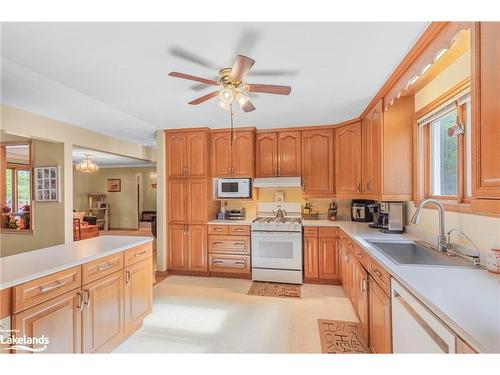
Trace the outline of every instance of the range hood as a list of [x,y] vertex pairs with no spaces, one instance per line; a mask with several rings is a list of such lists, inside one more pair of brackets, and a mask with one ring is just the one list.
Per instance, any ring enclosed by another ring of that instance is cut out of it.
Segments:
[[255,178],[253,181],[253,186],[259,188],[292,188],[296,187],[301,188],[301,177],[270,177],[268,178]]

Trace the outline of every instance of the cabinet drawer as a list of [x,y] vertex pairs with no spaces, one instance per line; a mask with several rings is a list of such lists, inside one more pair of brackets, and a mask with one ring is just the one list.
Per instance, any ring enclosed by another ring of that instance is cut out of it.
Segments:
[[102,277],[110,274],[123,268],[124,261],[123,260],[123,252],[118,253],[110,255],[82,265],[82,284],[86,284]]
[[357,258],[364,267],[368,270],[370,266],[369,265],[369,260],[370,258],[368,254],[359,246],[352,241],[348,241],[348,247],[353,256]]
[[304,237],[309,238],[313,237],[317,237],[318,235],[318,227],[304,227],[303,231],[304,235]]
[[338,228],[334,227],[319,227],[318,233],[319,237],[325,237],[338,238],[339,235]]
[[82,277],[81,266],[78,266],[45,276],[13,287],[12,291],[13,313],[17,313],[29,307],[36,305],[81,286]]
[[214,254],[209,254],[209,271],[214,272],[236,273],[243,274],[250,274],[250,256],[246,255],[215,254]]
[[151,242],[146,244],[140,245],[127,250],[124,253],[124,265],[125,267],[138,262],[144,259],[148,258],[152,256],[152,246]]
[[385,292],[388,295],[390,295],[390,274],[384,269],[371,257],[369,260],[369,273],[373,278]]
[[250,237],[244,236],[229,236],[209,235],[209,253],[241,253],[250,254]]
[[208,234],[228,234],[228,225],[208,225]]
[[250,235],[250,226],[246,225],[229,225],[229,234],[232,235]]

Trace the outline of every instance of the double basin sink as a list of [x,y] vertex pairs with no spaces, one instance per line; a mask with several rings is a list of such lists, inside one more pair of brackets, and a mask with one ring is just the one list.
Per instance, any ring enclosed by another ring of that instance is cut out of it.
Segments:
[[439,252],[426,243],[417,241],[395,241],[373,240],[366,240],[369,243],[397,264],[404,265],[438,266],[445,267],[450,267],[475,268],[472,262],[459,256],[450,253],[448,254]]

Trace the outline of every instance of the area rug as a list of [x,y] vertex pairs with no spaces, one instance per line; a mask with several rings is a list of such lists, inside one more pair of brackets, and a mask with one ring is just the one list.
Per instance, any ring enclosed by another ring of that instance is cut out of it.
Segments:
[[360,353],[370,353],[365,336],[363,333],[361,324],[356,322],[318,319],[318,323],[321,343],[322,353],[334,354],[347,353],[351,354]]
[[247,294],[252,295],[287,298],[300,298],[301,294],[301,286],[292,284],[273,283],[263,282],[253,282]]

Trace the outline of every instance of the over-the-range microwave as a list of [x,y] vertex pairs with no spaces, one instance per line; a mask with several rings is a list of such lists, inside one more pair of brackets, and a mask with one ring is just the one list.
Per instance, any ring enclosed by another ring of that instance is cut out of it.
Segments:
[[216,186],[216,194],[217,198],[251,198],[251,179],[247,178],[218,178]]

